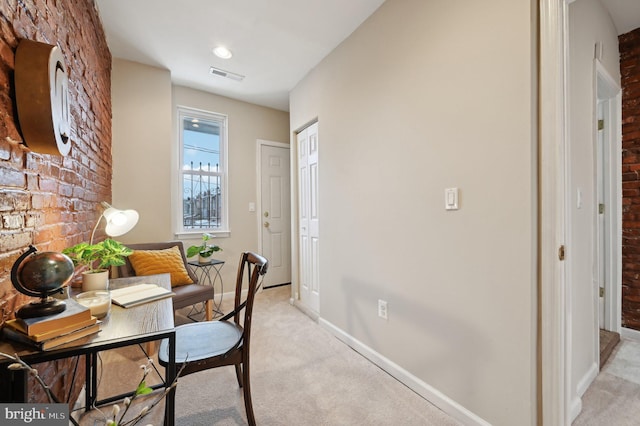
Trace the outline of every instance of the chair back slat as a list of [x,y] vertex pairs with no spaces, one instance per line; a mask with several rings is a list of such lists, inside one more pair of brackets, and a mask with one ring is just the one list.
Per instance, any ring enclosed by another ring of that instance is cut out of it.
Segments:
[[[235,301],[234,305],[235,309],[234,322],[244,328],[243,337],[243,344],[248,350],[253,305],[256,293],[259,287],[260,279],[267,271],[268,267],[268,263],[267,259],[260,255],[250,252],[246,252],[241,255],[239,264],[236,282]],[[247,294],[246,299],[242,302],[242,293],[243,287],[245,280],[247,284]],[[243,315],[243,323],[240,322]],[[244,310],[244,315],[241,314]]]

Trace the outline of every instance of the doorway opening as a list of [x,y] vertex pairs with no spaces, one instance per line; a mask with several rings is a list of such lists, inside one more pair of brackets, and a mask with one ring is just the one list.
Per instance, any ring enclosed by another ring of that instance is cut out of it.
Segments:
[[596,58],[595,63],[596,87],[596,135],[595,139],[597,216],[595,225],[596,245],[596,295],[595,308],[598,315],[597,333],[599,364],[601,369],[620,338],[621,327],[622,267],[621,263],[622,253],[622,237],[621,146],[621,91],[619,86]]

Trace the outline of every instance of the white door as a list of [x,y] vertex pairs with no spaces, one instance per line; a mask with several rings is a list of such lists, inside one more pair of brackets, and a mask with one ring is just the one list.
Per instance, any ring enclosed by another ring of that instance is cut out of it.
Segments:
[[299,280],[300,300],[307,308],[319,313],[320,302],[319,273],[319,227],[318,204],[318,124],[315,123],[297,134],[298,171],[299,227],[299,267],[300,275]]
[[288,145],[259,141],[260,157],[261,192],[260,196],[261,234],[261,249],[262,255],[269,260],[269,269],[264,278],[263,288],[290,283],[291,279],[290,193],[290,150]]

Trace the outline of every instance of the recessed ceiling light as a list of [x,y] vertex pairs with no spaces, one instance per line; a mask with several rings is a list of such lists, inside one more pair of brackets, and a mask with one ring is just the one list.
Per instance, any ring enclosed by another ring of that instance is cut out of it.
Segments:
[[224,59],[228,59],[232,57],[233,55],[231,51],[225,47],[223,46],[219,46],[213,49],[213,53],[218,57]]

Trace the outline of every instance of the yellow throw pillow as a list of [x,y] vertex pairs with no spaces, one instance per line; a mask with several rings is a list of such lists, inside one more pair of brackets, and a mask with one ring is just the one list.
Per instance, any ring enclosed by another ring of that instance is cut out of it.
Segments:
[[134,250],[132,254],[128,257],[137,276],[151,275],[165,273],[170,273],[172,287],[194,283],[193,282],[186,269],[180,252],[178,246],[174,246],[170,248],[161,250]]

